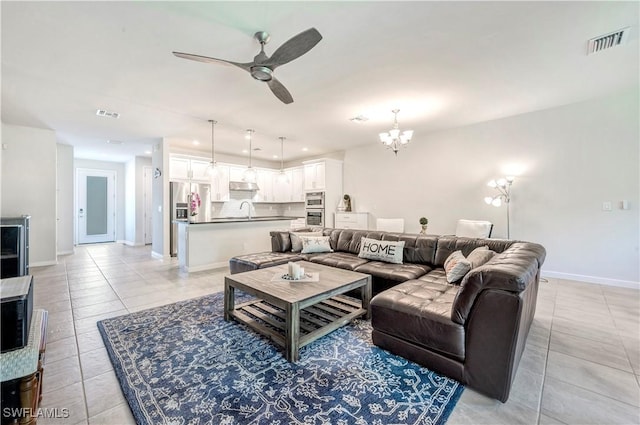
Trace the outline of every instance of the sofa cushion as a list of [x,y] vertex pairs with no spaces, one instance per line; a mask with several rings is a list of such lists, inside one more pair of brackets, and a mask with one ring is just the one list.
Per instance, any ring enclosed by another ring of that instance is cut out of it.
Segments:
[[403,264],[403,251],[405,243],[404,241],[388,241],[372,239],[363,237],[361,241],[359,254],[357,255],[361,258],[376,260],[397,264]]
[[450,358],[462,361],[465,359],[465,331],[462,325],[455,323],[451,320],[451,312],[452,304],[459,287],[445,283],[429,282],[417,279],[402,283],[375,296],[371,302],[372,327],[377,330],[426,348],[436,351]]
[[230,273],[232,274],[264,268],[270,267],[286,263],[290,261],[299,261],[303,259],[300,255],[291,253],[269,252],[261,252],[263,253],[248,254],[234,257],[229,260]]
[[368,274],[388,280],[399,282],[403,282],[411,279],[415,279],[429,272],[431,269],[428,265],[405,263],[401,264],[397,264],[375,261],[371,261],[359,266],[355,270],[355,271]]
[[460,281],[471,269],[471,264],[464,256],[461,251],[455,251],[447,258],[444,264],[444,268],[447,282],[452,283]]
[[335,267],[353,271],[359,266],[368,263],[368,260],[360,258],[354,254],[342,252],[334,252],[332,253],[317,254],[307,255],[306,257],[307,261]]
[[451,253],[460,250],[465,257],[469,255],[474,249],[486,245],[491,250],[500,253],[504,251],[517,241],[500,239],[492,239],[472,238],[449,236],[440,236],[438,239],[434,262],[433,264],[439,267],[443,267],[444,263]]
[[346,252],[358,255],[360,248],[361,238],[365,237],[373,239],[381,240],[384,232],[375,232],[362,230],[340,229],[334,229],[331,233],[331,245],[334,251]]
[[523,292],[531,282],[537,282],[537,275],[545,258],[546,252],[542,245],[526,242],[515,242],[505,251],[494,256],[491,261],[470,271],[461,282],[459,291],[453,305],[451,317],[454,322],[464,325],[471,311],[476,299],[481,292],[488,289],[496,289],[516,293]]

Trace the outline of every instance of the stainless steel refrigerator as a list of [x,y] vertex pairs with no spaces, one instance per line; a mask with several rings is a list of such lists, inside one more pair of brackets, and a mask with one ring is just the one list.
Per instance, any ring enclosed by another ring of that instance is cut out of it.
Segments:
[[[211,189],[210,184],[174,182],[170,182],[170,189],[171,220],[170,227],[170,250],[171,256],[177,256],[177,249],[178,245],[177,240],[178,233],[177,224],[173,221],[182,220],[186,221],[190,219],[193,222],[207,222],[211,220]],[[197,209],[197,215],[191,216],[190,202],[195,193],[198,195],[201,201],[201,205]]]

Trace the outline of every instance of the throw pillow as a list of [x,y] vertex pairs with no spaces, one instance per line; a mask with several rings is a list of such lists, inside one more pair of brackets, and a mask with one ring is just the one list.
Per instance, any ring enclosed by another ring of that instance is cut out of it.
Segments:
[[302,243],[302,248],[301,253],[317,253],[334,252],[331,248],[329,240],[329,236],[318,236],[314,237],[304,236],[300,236]]
[[456,282],[462,279],[471,269],[471,264],[464,256],[461,251],[455,251],[445,260],[444,266],[446,277],[447,282],[451,283]]
[[497,253],[488,249],[488,246],[482,246],[484,247],[479,247],[475,249],[468,255],[466,259],[471,263],[471,267],[472,269],[480,266],[484,264],[490,260]]
[[290,236],[292,247],[292,252],[300,252],[302,249],[302,241],[299,236],[322,236],[322,232],[320,231],[318,232],[290,232]]
[[367,259],[376,260],[397,264],[403,264],[403,252],[405,241],[385,241],[362,237],[358,257]]

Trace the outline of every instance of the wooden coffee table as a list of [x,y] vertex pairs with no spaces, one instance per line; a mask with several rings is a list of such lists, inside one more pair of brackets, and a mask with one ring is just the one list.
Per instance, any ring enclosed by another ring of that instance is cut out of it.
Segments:
[[[369,305],[372,291],[370,275],[345,270],[304,261],[296,262],[304,268],[306,273],[319,272],[319,282],[271,281],[274,275],[282,276],[288,269],[288,264],[231,275],[225,277],[224,318],[227,322],[233,319],[249,326],[258,332],[266,336],[285,349],[285,356],[288,361],[294,362],[298,360],[300,348],[361,316],[369,318]],[[235,288],[257,298],[250,301],[235,305]],[[361,301],[342,294],[361,287]]]

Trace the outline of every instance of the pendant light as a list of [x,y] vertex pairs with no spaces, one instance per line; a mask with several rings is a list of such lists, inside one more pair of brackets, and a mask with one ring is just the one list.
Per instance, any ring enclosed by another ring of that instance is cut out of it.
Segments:
[[283,165],[283,144],[286,137],[282,137],[279,137],[281,146],[281,156],[280,154],[281,162],[281,167],[280,172],[277,177],[277,181],[281,183],[288,183],[289,181],[288,177],[284,170]]
[[257,178],[256,170],[252,168],[252,135],[256,131],[252,129],[247,129],[245,137],[249,139],[249,163],[248,168],[244,171],[242,181],[248,182],[255,183]]
[[205,171],[209,177],[214,177],[217,172],[217,164],[214,157],[215,153],[214,142],[214,127],[217,122],[216,120],[208,120],[211,124],[211,160]]

